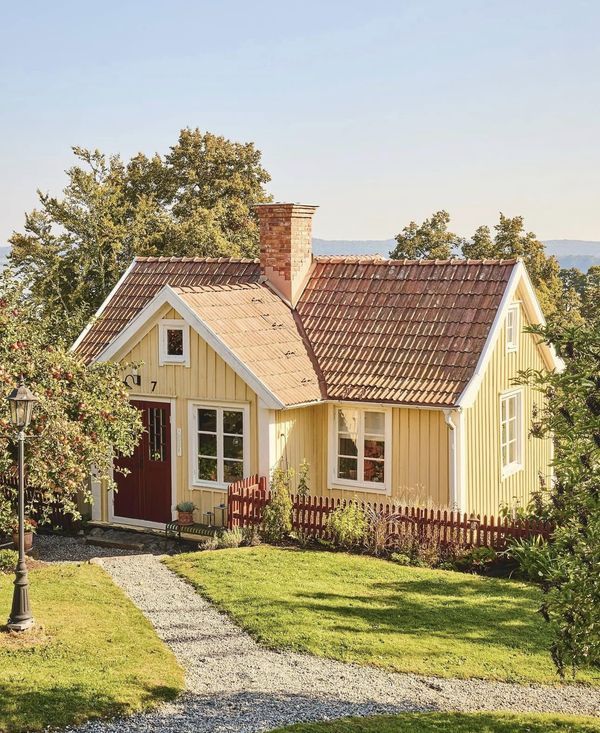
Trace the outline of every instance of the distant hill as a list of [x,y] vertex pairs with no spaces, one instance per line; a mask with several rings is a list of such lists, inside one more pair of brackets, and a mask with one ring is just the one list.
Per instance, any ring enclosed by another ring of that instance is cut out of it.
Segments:
[[[548,254],[554,254],[563,268],[575,267],[585,272],[591,265],[600,265],[600,241],[568,240],[547,240],[545,242]],[[372,255],[379,254],[387,258],[395,243],[393,239],[383,240],[327,240],[315,238],[312,244],[316,255]]]

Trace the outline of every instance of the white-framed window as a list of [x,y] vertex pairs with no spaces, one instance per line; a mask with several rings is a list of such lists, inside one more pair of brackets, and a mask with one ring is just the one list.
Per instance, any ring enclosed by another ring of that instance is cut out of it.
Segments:
[[391,410],[387,408],[337,405],[333,407],[332,414],[330,442],[330,472],[332,483],[342,487],[347,486],[357,490],[376,491],[380,493],[389,493],[391,488]]
[[191,403],[189,421],[190,443],[190,463],[191,485],[226,490],[229,484],[249,475],[249,464],[248,405],[234,404]]
[[520,311],[519,304],[512,304],[508,309],[506,317],[506,348],[508,352],[514,352],[518,350],[519,337],[520,331],[520,325],[519,321]]
[[516,390],[500,395],[500,434],[501,468],[503,478],[516,472],[523,468],[524,437],[523,432],[523,407],[521,390]]
[[183,364],[189,367],[189,326],[184,320],[174,320],[162,319],[159,324],[159,364]]

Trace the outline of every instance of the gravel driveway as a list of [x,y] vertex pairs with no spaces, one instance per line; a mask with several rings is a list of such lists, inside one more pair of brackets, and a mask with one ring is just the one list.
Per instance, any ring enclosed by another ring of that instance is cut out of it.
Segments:
[[97,560],[152,622],[161,638],[169,645],[186,671],[187,692],[175,702],[151,713],[139,714],[123,720],[91,722],[68,730],[89,733],[127,733],[131,731],[174,732],[251,733],[269,730],[284,724],[354,715],[411,711],[444,710],[480,711],[486,710],[540,711],[600,715],[600,692],[577,686],[556,687],[418,677],[413,675],[398,674],[287,652],[280,653],[264,649],[168,569],[153,555],[138,555]]

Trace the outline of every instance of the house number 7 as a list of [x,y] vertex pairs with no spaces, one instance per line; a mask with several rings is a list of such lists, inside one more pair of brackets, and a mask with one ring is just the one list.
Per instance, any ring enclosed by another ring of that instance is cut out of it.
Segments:
[[151,382],[152,388],[151,387],[151,392],[154,392],[156,388],[157,384],[157,382],[156,380],[152,380]]

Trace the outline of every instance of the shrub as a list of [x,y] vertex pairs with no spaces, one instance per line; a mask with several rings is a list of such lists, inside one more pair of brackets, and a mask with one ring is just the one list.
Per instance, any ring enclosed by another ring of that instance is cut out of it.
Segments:
[[176,505],[175,509],[179,512],[183,512],[185,513],[192,512],[197,509],[196,505],[190,501],[182,501]]
[[301,462],[298,473],[297,495],[301,497],[305,497],[310,495],[309,475],[310,471],[310,465],[305,459]]
[[390,557],[390,560],[400,565],[405,566],[409,566],[413,564],[411,556],[408,554],[400,552],[393,552]]
[[287,469],[275,468],[272,473],[271,484],[271,499],[264,509],[262,523],[262,533],[267,542],[276,543],[280,542],[288,536],[292,528],[292,503],[290,495],[290,486],[294,476],[294,469]]
[[473,548],[467,551],[460,557],[455,560],[455,566],[461,570],[475,573],[483,571],[487,567],[495,562],[498,558],[498,554],[493,548],[483,546]]
[[345,506],[339,507],[329,514],[326,525],[327,529],[331,534],[335,544],[346,549],[358,546],[364,541],[367,528],[367,522],[364,511],[360,508],[356,502],[350,502]]
[[219,548],[238,548],[242,543],[244,538],[242,528],[236,527],[230,530],[224,530],[218,538]]
[[14,572],[18,559],[18,553],[14,550],[9,549],[0,550],[0,573],[10,573]]
[[539,583],[545,578],[549,577],[553,561],[550,546],[546,540],[539,535],[534,537],[525,539],[510,539],[508,549],[504,552],[508,558],[517,562],[520,568],[521,573],[525,579]]
[[391,541],[395,534],[393,530],[390,526],[400,519],[400,515],[387,513],[368,505],[364,513],[366,522],[365,543],[369,551],[378,556],[387,552]]
[[242,528],[242,545],[247,546],[253,547],[261,544],[261,539],[258,525],[249,525],[249,526]]
[[198,544],[198,550],[215,550],[219,548],[219,538],[215,536],[208,538],[202,542]]

